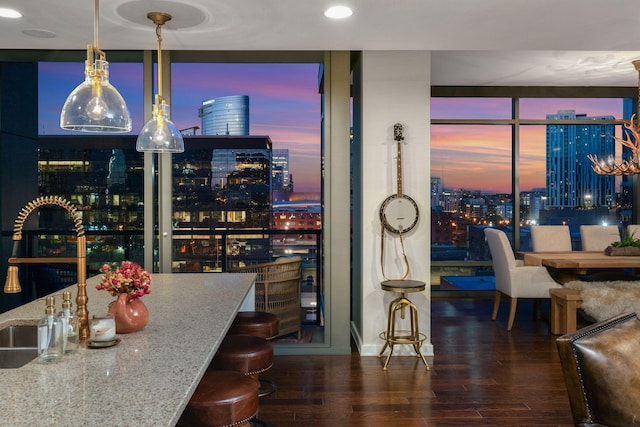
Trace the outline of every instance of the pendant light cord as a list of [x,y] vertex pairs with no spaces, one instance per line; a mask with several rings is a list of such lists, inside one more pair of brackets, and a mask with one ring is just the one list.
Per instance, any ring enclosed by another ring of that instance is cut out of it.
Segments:
[[99,48],[99,0],[95,0],[94,15],[94,40],[92,48],[92,54],[93,58],[91,58],[91,62],[95,61],[95,54],[97,54],[101,60],[106,60],[106,56],[104,52]]
[[156,30],[157,39],[158,43],[158,51],[157,55],[158,65],[158,96],[161,101],[163,99],[162,92],[163,83],[162,80],[162,40],[161,29],[162,23],[157,23]]
[[98,37],[99,31],[99,0],[95,0],[94,22],[94,48],[98,51],[100,51],[99,46],[99,35]]

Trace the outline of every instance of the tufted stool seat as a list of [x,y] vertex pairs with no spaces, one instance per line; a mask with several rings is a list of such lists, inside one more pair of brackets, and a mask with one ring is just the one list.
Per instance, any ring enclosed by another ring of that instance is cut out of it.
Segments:
[[209,369],[220,370],[234,370],[250,376],[258,381],[258,374],[267,370],[273,365],[273,347],[271,343],[263,338],[245,334],[238,335],[230,334],[225,337],[217,351],[211,364]]
[[252,378],[236,371],[214,371],[210,370],[205,373],[185,409],[177,425],[181,426],[202,427],[213,427],[250,426],[249,420],[255,417],[258,411],[258,393],[259,383]]
[[[239,312],[236,316],[229,330],[229,334],[243,334],[257,336],[269,340],[276,338],[279,334],[279,318],[275,314],[262,311],[250,311],[248,312]],[[261,378],[259,379],[261,386],[259,396],[261,397],[269,395],[273,393],[277,390],[277,385],[272,380]]]
[[270,340],[278,336],[279,332],[279,318],[274,314],[262,311],[250,311],[246,312],[239,312],[236,316],[229,330],[229,334],[242,334],[258,336],[265,339]]

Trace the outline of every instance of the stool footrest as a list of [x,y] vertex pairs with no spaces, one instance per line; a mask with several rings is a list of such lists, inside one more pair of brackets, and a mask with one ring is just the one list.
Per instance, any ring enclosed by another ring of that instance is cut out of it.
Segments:
[[259,395],[259,397],[262,397],[270,395],[277,391],[277,386],[275,382],[271,380],[267,379],[259,378],[258,380],[260,384]]
[[[412,331],[406,330],[396,330],[394,335],[387,337],[387,332],[381,332],[379,335],[380,338],[386,341],[391,344],[404,344],[421,345],[426,339],[426,335],[422,333],[418,333],[418,336],[416,337],[412,335]],[[405,335],[398,335],[403,334]]]

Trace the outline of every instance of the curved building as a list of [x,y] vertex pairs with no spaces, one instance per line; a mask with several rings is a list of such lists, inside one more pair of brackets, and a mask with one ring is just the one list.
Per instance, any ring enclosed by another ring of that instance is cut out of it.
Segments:
[[243,95],[235,95],[215,98],[203,101],[199,111],[199,116],[201,119],[201,131],[203,135],[249,135],[249,96]]

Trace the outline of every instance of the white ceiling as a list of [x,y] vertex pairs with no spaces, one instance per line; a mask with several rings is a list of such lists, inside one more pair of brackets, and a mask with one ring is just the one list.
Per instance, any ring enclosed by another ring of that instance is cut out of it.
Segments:
[[[100,4],[99,40],[102,50],[155,50],[156,42],[153,24],[146,17],[147,12],[158,11],[170,13],[174,17],[163,29],[163,49],[183,50],[432,50],[432,85],[544,85],[637,86],[638,74],[630,61],[640,58],[640,17],[635,0],[288,0],[102,0]],[[0,7],[13,7],[24,14],[22,19],[0,19],[0,49],[63,49],[84,50],[93,40],[94,0],[0,0]],[[354,11],[352,18],[335,21],[323,16],[324,8],[334,4],[349,5]],[[48,38],[26,35],[24,29],[56,36]]]

